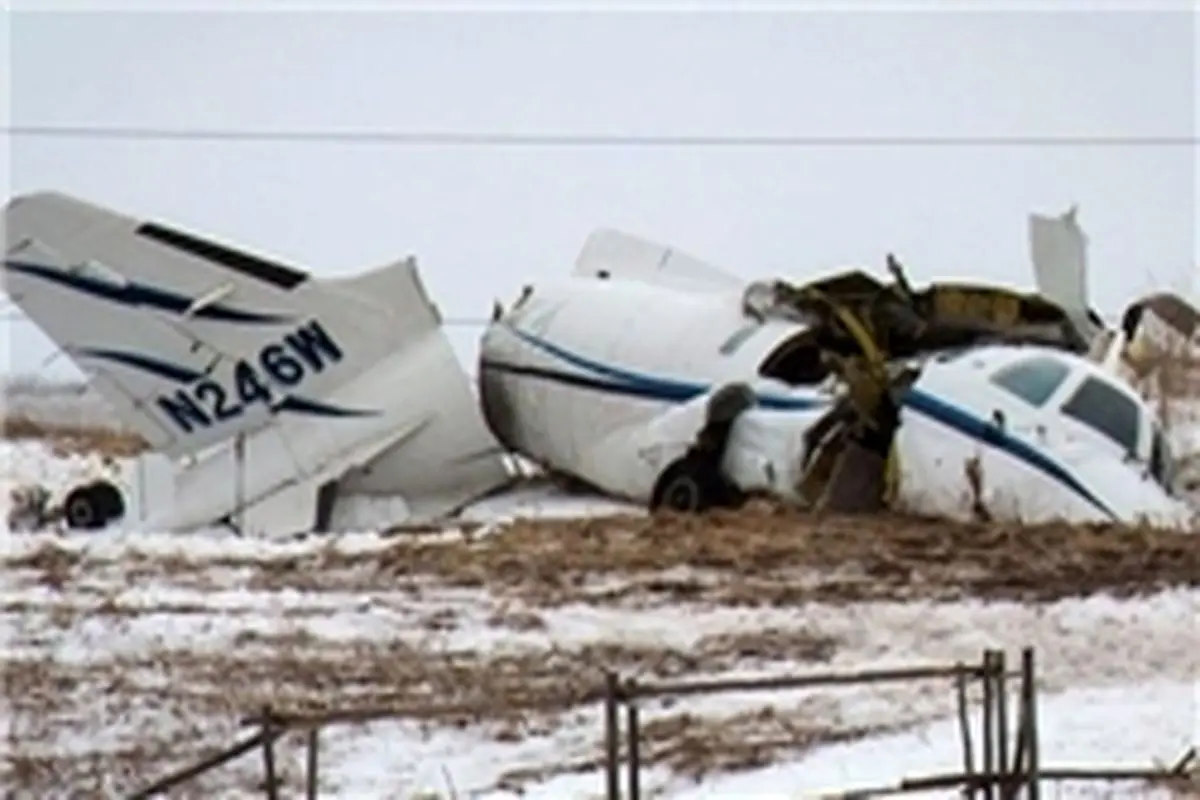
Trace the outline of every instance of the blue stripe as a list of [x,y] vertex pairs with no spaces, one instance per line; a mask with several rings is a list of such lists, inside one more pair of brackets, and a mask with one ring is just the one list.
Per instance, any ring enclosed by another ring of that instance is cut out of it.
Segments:
[[1113,510],[1061,464],[1043,452],[995,425],[937,397],[914,387],[907,391],[902,401],[903,405],[984,444],[1000,450],[1032,467],[1065,486],[1114,520],[1119,519]]
[[[661,401],[687,402],[710,391],[712,386],[706,383],[658,377],[605,364],[572,352],[509,325],[508,329],[524,341],[576,367],[593,373],[609,380],[608,387],[615,391]],[[827,405],[829,401],[824,398],[799,395],[786,395],[758,392],[757,397],[760,407],[776,410],[811,410]]]
[[289,396],[273,407],[276,412],[282,411],[316,416],[331,417],[353,417],[376,416],[382,412],[375,410],[366,410],[352,409],[325,404],[312,400],[293,396]]
[[708,391],[708,384],[670,379],[665,379],[604,364],[572,352],[509,325],[509,330],[528,343],[574,366],[643,393],[645,397],[666,401],[686,402]]
[[[183,294],[140,283],[131,282],[121,285],[88,276],[67,272],[35,263],[7,259],[3,262],[6,268],[12,271],[46,280],[91,296],[131,307],[146,306],[182,316],[195,300]],[[277,324],[291,321],[292,317],[275,313],[250,311],[218,303],[200,308],[194,317],[217,321],[253,324]]]
[[109,361],[125,365],[173,382],[188,384],[199,380],[205,376],[204,372],[187,367],[156,359],[146,355],[133,352],[99,348],[86,348],[73,351],[80,355]]
[[[96,348],[76,351],[81,355],[117,363],[185,386],[207,377],[206,373],[181,365],[161,360],[146,355],[131,352]],[[340,407],[305,398],[290,395],[270,407],[273,413],[285,412],[313,416],[336,418],[371,416],[380,414],[380,410],[363,410]]]
[[[902,405],[981,443],[1004,452],[1057,481],[1114,520],[1119,517],[1106,504],[1056,460],[1031,445],[968,411],[912,386],[902,397]],[[593,382],[595,388],[666,402],[685,402],[708,392],[714,387],[710,384],[662,378],[601,363],[562,348],[507,324],[507,329],[529,344],[573,366],[607,379]],[[795,394],[758,393],[759,407],[777,410],[812,410],[828,405],[830,401],[825,398]],[[483,366],[513,371],[511,367],[492,363]],[[579,383],[582,376],[556,374]]]

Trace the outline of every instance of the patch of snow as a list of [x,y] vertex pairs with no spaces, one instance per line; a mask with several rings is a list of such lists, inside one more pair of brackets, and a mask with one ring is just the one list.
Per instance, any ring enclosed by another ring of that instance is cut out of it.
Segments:
[[497,496],[482,500],[465,509],[460,516],[463,520],[477,522],[505,521],[515,518],[572,518],[614,514],[645,514],[644,508],[633,504],[593,495],[571,493],[548,484],[520,486]]
[[[1200,740],[1200,717],[1196,713],[1200,681],[1153,680],[1119,687],[1070,689],[1039,698],[1040,757],[1043,768],[1092,767],[1143,769],[1153,767],[1152,756],[1167,765]],[[676,781],[665,796],[677,800],[700,800],[721,797],[789,798],[818,795],[857,788],[879,788],[898,785],[902,779],[963,771],[958,720],[946,719],[911,731],[825,747],[805,758],[745,774],[721,776],[697,786],[685,786]],[[1046,797],[1139,798],[1143,800],[1170,800],[1170,793],[1133,782],[1108,784],[1055,782],[1042,791]],[[525,798],[575,796],[576,786],[547,784]],[[961,798],[961,791],[942,791],[907,794],[910,798]],[[970,716],[978,747],[979,711]]]
[[[49,489],[54,502],[58,501],[73,487],[96,477],[104,477],[112,481],[125,492],[131,516],[139,511],[138,462],[132,458],[107,460],[95,455],[60,454],[43,441],[16,441],[0,439],[0,519],[7,518],[11,502],[10,491],[19,485],[39,484]],[[529,483],[466,506],[456,520],[469,525],[506,522],[516,518],[575,518],[612,514],[645,514],[640,506],[593,495],[571,493],[547,483]],[[332,526],[339,531],[380,531],[408,517],[408,506],[402,497],[353,496],[337,506]],[[115,528],[134,533],[137,523],[125,523]],[[452,522],[446,525],[447,531],[455,530]]]
[[[85,665],[103,682],[104,665],[124,660],[233,652],[247,636],[295,635],[319,648],[360,643],[403,644],[438,653],[551,653],[593,644],[670,648],[687,655],[709,637],[768,631],[807,631],[838,643],[829,663],[769,660],[745,653],[719,674],[742,677],[978,660],[982,648],[1037,648],[1043,703],[1044,762],[1172,760],[1200,727],[1189,695],[1195,688],[1200,640],[1200,592],[1179,590],[1127,601],[1101,596],[1040,606],[1011,603],[925,603],[807,604],[803,609],[678,606],[629,609],[583,605],[531,609],[484,590],[423,584],[416,594],[408,585],[365,591],[257,586],[251,573],[328,553],[368,554],[388,547],[388,538],[367,534],[281,543],[227,537],[106,533],[91,537],[25,536],[0,539],[0,559],[33,555],[48,544],[84,558],[68,582],[48,587],[31,567],[9,568],[0,574],[0,635],[7,644],[5,659],[53,659],[58,665]],[[953,694],[946,682],[700,696],[681,703],[646,702],[643,723],[685,711],[713,721],[769,707],[836,727],[916,725],[915,731],[823,748],[768,770],[714,777],[696,786],[657,767],[646,769],[643,786],[665,797],[766,796],[881,782],[957,765],[957,736],[947,719],[953,712]],[[502,775],[515,769],[539,770],[579,763],[580,771],[527,785],[525,797],[582,797],[600,794],[600,708],[593,704],[578,707],[554,724],[526,731],[514,741],[496,739],[477,727],[453,728],[397,720],[329,727],[322,734],[322,796],[352,798],[453,790],[497,798],[513,796],[495,788]],[[41,744],[60,753],[91,754],[137,738],[140,730],[166,724],[152,701],[121,699],[98,684],[77,691],[105,695],[104,706],[74,705],[71,730]],[[169,676],[146,664],[122,679],[129,685],[170,693]],[[541,626],[515,630],[491,619],[501,610],[536,613]],[[233,716],[254,709],[232,709],[208,723],[213,731],[227,730]],[[188,692],[222,693],[222,686],[189,685]],[[321,574],[360,568],[331,561]],[[348,703],[349,691],[330,688],[330,696]],[[253,775],[259,764],[251,758],[240,769]],[[298,764],[302,756],[294,746],[284,758]],[[435,616],[442,622],[433,630],[422,623]],[[229,786],[222,796],[241,797]]]
[[11,491],[18,486],[37,484],[47,487],[56,499],[75,485],[97,477],[108,477],[124,488],[129,485],[129,462],[119,460],[109,463],[99,455],[63,454],[57,453],[47,443],[38,441],[16,441],[0,439],[0,520],[7,519],[11,506]]

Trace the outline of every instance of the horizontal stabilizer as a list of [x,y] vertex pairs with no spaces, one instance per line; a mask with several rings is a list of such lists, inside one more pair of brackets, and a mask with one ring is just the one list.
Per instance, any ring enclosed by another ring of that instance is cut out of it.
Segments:
[[598,229],[590,234],[577,260],[572,274],[577,277],[599,277],[612,279],[637,280],[694,290],[739,291],[745,281],[721,268],[673,248],[634,235],[611,229]]

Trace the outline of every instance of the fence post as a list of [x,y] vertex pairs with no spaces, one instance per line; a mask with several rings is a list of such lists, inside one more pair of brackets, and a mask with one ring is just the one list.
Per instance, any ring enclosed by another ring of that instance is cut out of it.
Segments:
[[1009,770],[1009,736],[1007,672],[1006,655],[1003,649],[995,652],[994,662],[995,670],[996,719],[997,767],[1000,776],[999,793],[1001,798],[1006,797],[1008,788],[1012,780],[1012,776]]
[[973,742],[969,717],[968,682],[968,675],[966,666],[960,662],[957,665],[956,685],[958,716],[963,752],[964,775],[968,778],[967,796],[972,798],[978,795],[973,783],[975,776]]
[[988,649],[983,652],[982,674],[981,678],[983,693],[981,720],[983,776],[981,783],[983,796],[988,800],[995,800],[993,777],[996,770],[994,759],[995,746],[994,741],[994,651]]
[[262,712],[262,729],[265,789],[268,800],[278,800],[278,794],[273,747],[275,738],[275,725],[272,710],[265,706]]
[[315,726],[308,730],[307,743],[306,788],[306,800],[316,800],[318,793],[318,782],[319,727]]
[[640,758],[639,741],[640,737],[639,712],[637,701],[637,686],[635,681],[631,679],[626,681],[623,693],[627,714],[627,736],[628,786],[629,800],[640,800]]
[[1012,779],[1007,793],[1003,795],[1006,800],[1015,800],[1021,788],[1025,783],[1026,771],[1025,767],[1027,743],[1029,737],[1028,728],[1028,717],[1025,685],[1023,680],[1018,684],[1016,738],[1011,768]]
[[1027,743],[1027,750],[1026,754],[1029,800],[1039,800],[1040,795],[1039,780],[1039,739],[1037,725],[1036,678],[1034,652],[1033,647],[1025,647],[1022,652],[1022,681],[1025,692]]
[[607,794],[608,800],[620,800],[620,741],[619,718],[620,687],[618,675],[611,671],[605,673],[605,727]]

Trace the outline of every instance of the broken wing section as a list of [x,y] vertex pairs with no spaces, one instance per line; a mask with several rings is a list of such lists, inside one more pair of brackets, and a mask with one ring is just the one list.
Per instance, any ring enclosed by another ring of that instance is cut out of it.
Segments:
[[397,492],[405,498],[412,519],[422,521],[446,515],[508,483],[511,479],[503,448],[486,425],[478,398],[444,331],[440,329],[388,367],[364,376],[360,389],[364,394],[390,397],[416,411],[405,427],[405,434],[380,451],[373,461],[356,466],[339,481],[338,496],[348,501],[355,496],[387,496]]

